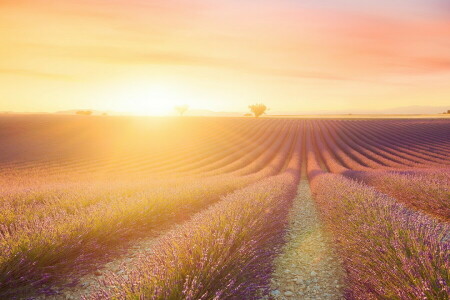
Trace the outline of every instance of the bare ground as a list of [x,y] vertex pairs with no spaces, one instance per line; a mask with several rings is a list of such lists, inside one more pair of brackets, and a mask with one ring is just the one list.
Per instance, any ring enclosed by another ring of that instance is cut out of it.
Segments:
[[[297,196],[290,214],[290,223],[287,234],[287,244],[282,248],[282,253],[275,261],[276,269],[272,277],[270,299],[305,299],[330,300],[343,299],[342,293],[344,286],[344,272],[341,267],[341,263],[334,251],[328,236],[323,231],[310,190],[309,184],[306,179],[302,179],[299,185]],[[159,242],[159,237],[154,237],[142,240],[134,245],[121,257],[102,266],[96,271],[82,277],[75,286],[62,288],[57,295],[49,296],[42,296],[32,299],[80,299],[98,289],[104,274],[112,272],[118,274],[123,273],[126,265],[130,266],[139,261],[141,257],[151,254],[153,246]],[[174,230],[182,224],[178,224],[166,231]]]
[[290,216],[290,224],[287,235],[287,244],[282,248],[282,253],[275,261],[276,268],[271,281],[271,287],[270,298],[275,299],[321,299],[343,299],[343,291],[345,279],[344,272],[341,266],[341,261],[333,250],[333,246],[329,238],[322,228],[307,179],[302,179],[299,185],[298,192]]
[[46,299],[55,300],[72,300],[81,299],[88,296],[102,287],[102,282],[106,274],[114,273],[117,274],[123,274],[131,266],[135,265],[145,257],[151,254],[156,244],[158,244],[165,234],[179,229],[184,223],[178,223],[160,232],[159,235],[143,239],[132,245],[125,253],[111,261],[99,266],[96,271],[92,272],[81,277],[75,285],[68,287],[68,286],[60,288],[57,294],[53,295],[43,295],[35,297],[31,297],[31,299],[42,300]]

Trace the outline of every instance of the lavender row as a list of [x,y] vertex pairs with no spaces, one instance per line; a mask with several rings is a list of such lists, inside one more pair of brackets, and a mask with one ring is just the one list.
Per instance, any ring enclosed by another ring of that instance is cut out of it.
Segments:
[[378,192],[372,188],[337,174],[319,174],[312,179],[312,189],[323,219],[325,223],[332,233],[338,250],[343,259],[348,278],[347,299],[446,299],[450,293],[450,225],[436,220],[409,208],[392,198]]
[[157,188],[153,185],[144,185],[138,188],[132,183],[130,188],[123,182],[109,193],[101,193],[97,195],[89,195],[89,192],[72,190],[64,195],[64,190],[53,195],[54,199],[40,203],[33,197],[28,198],[34,201],[35,213],[31,210],[16,211],[22,206],[13,206],[14,202],[8,201],[2,202],[2,208],[6,215],[18,214],[7,223],[4,219],[0,225],[0,295],[9,293],[13,287],[34,286],[59,279],[64,274],[75,274],[90,263],[100,259],[107,253],[111,253],[117,248],[126,246],[127,241],[142,234],[163,228],[194,213],[219,200],[221,196],[256,181],[257,177],[241,177],[222,176],[211,178],[195,183],[191,180],[172,181],[175,185],[168,187]]
[[227,196],[220,202],[197,215],[180,229],[165,236],[161,242],[154,247],[153,251],[136,266],[128,266],[125,275],[110,274],[104,282],[104,288],[88,298],[93,299],[256,299],[267,286],[272,268],[272,261],[282,240],[283,231],[287,223],[287,215],[298,184],[298,170],[290,169],[283,174],[268,178]]
[[374,172],[361,172],[349,171],[344,174],[372,186],[381,192],[387,194],[412,207],[423,211],[431,215],[436,216],[445,221],[450,222],[450,178],[443,176],[445,171],[441,170],[441,175],[437,174],[420,172],[390,172],[386,171]]

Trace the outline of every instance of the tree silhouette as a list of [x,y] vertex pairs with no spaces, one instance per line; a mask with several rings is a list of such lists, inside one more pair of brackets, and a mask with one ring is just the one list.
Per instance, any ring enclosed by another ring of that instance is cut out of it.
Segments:
[[80,115],[84,115],[89,116],[93,114],[93,111],[89,110],[80,110],[75,112],[77,113],[75,114]]
[[183,116],[183,115],[189,108],[189,106],[187,105],[183,105],[179,106],[175,106],[175,110],[181,115],[179,116]]
[[253,104],[255,105],[250,105],[249,107],[251,111],[255,116],[256,117],[258,117],[265,113],[265,112],[267,109],[267,107],[263,104]]

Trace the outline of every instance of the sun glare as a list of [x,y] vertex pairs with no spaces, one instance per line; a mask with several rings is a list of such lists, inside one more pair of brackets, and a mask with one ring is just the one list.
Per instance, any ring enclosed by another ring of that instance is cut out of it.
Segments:
[[131,113],[135,115],[166,116],[174,114],[174,107],[178,105],[188,105],[189,103],[188,99],[180,92],[178,87],[175,85],[164,83],[145,83],[133,81],[135,82],[117,84],[116,86],[108,88],[108,92],[103,94],[104,102],[109,103],[111,108],[111,109],[122,112]]

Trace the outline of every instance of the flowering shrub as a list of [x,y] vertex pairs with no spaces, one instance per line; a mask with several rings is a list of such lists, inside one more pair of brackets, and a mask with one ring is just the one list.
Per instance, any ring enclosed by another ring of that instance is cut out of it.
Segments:
[[348,172],[346,174],[356,179],[363,181],[367,184],[372,186],[381,192],[389,195],[406,204],[447,221],[450,221],[450,179],[442,176],[436,176],[432,174],[412,172],[407,173],[391,172],[382,171],[380,172]]
[[374,189],[346,178],[342,175],[322,174],[312,179],[312,189],[323,219],[333,235],[338,250],[344,261],[344,265],[348,275],[348,298],[363,299],[446,299],[450,293],[450,224],[440,222],[421,213],[408,208],[394,199],[379,193]]
[[140,298],[151,299],[219,299],[228,298],[251,299],[256,298],[258,291],[267,285],[271,269],[271,262],[281,241],[282,233],[287,223],[287,214],[296,191],[298,177],[294,171],[288,171],[280,175],[268,178],[231,194],[213,206],[198,214],[180,229],[165,236],[148,257],[140,262],[139,267],[131,266],[131,271],[122,276],[110,274],[104,284],[109,287],[91,297],[95,299],[136,299]]

